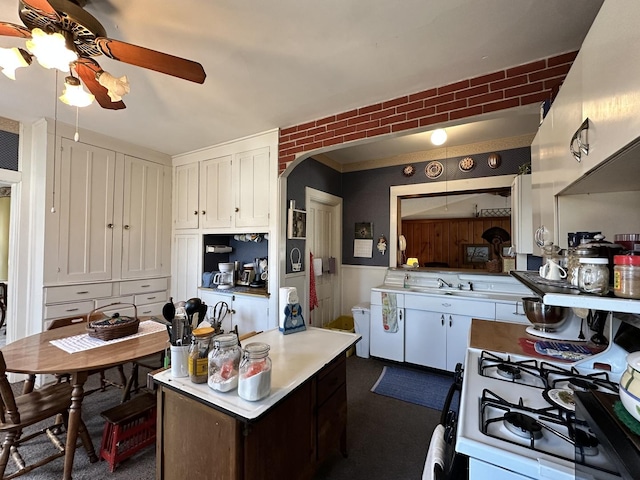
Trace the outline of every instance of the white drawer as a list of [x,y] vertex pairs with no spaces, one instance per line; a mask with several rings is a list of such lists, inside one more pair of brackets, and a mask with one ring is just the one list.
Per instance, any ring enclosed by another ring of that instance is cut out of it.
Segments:
[[503,321],[521,323],[531,325],[525,314],[522,302],[497,303],[496,304],[495,320],[499,321]]
[[163,307],[166,302],[162,301],[163,302],[159,302],[140,306],[138,306],[138,313],[137,311],[139,317],[154,316],[161,316]]
[[153,292],[146,294],[139,294],[134,296],[134,302],[137,306],[160,302],[162,301],[166,303],[168,300],[167,292],[166,291]]
[[45,289],[45,304],[91,299],[109,297],[113,295],[113,287],[111,283],[102,283],[98,284],[89,284],[49,287]]
[[120,294],[125,295],[167,290],[167,277],[163,278],[157,278],[120,282]]
[[463,315],[478,318],[482,318],[491,319],[495,318],[495,308],[493,302],[489,302],[473,300],[465,300],[445,295],[405,295],[405,308],[411,309]]
[[[133,317],[135,313],[134,306],[125,303],[121,305],[114,305],[110,307],[100,310],[92,320],[97,320],[101,318],[99,315],[110,317],[117,313],[122,316],[126,316]],[[140,310],[138,307],[138,316],[140,316]]]
[[94,308],[94,301],[81,301],[83,302],[79,302],[51,305],[46,305],[44,311],[45,319],[51,319],[63,317],[66,317],[77,314],[86,314],[91,312]]
[[396,306],[399,308],[404,308],[405,295],[401,293],[400,294],[394,291],[387,291],[371,290],[371,297],[370,301],[371,305],[382,305],[382,293],[386,293],[389,295],[395,295],[396,299]]

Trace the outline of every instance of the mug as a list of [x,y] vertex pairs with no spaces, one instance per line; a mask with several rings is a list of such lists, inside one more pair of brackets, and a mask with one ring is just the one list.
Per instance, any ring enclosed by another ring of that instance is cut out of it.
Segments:
[[188,377],[188,365],[189,345],[171,345],[170,352],[171,376],[177,378],[184,377]]
[[539,268],[539,275],[543,278],[550,280],[560,280],[565,278],[567,274],[565,269],[555,262],[550,260]]
[[233,283],[233,272],[217,272],[213,277],[213,284],[218,285],[225,284],[229,284]]

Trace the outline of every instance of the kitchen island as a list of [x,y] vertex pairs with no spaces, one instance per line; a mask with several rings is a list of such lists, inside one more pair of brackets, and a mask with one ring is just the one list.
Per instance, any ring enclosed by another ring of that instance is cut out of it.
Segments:
[[229,479],[253,479],[312,478],[320,462],[336,447],[346,457],[346,351],[360,339],[360,335],[339,331],[309,327],[305,331],[285,336],[276,329],[265,332],[251,338],[251,342],[264,342],[271,346],[272,373],[271,394],[263,400],[256,402],[245,401],[238,396],[237,391],[222,393],[211,390],[206,383],[197,385],[187,378],[172,378],[169,369],[155,375],[154,380],[159,387],[158,400],[156,475],[158,479],[188,478]]

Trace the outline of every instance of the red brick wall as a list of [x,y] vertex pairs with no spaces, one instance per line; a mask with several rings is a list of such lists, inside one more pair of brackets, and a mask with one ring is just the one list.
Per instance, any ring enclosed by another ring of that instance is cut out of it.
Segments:
[[568,72],[578,52],[571,52],[470,79],[408,95],[301,124],[281,129],[279,133],[279,172],[284,171],[289,163],[302,153],[328,146],[346,143],[360,139],[409,130],[495,111],[544,101],[550,97],[553,90],[559,86]]

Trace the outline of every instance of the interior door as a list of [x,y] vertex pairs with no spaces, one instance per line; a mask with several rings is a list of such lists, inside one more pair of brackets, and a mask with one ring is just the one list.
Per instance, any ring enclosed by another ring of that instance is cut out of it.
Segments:
[[[310,319],[307,323],[317,326],[323,326],[340,316],[341,312],[341,278],[340,274],[341,254],[341,221],[342,199],[326,193],[307,188],[307,213],[306,264],[309,263],[310,253],[322,262],[322,268],[314,271],[315,289],[319,305],[304,317]],[[306,305],[309,309],[309,300],[311,279],[309,273],[307,273],[307,294],[301,297],[307,299]],[[333,258],[334,271],[329,272],[329,258]],[[306,272],[310,272],[309,267]]]

